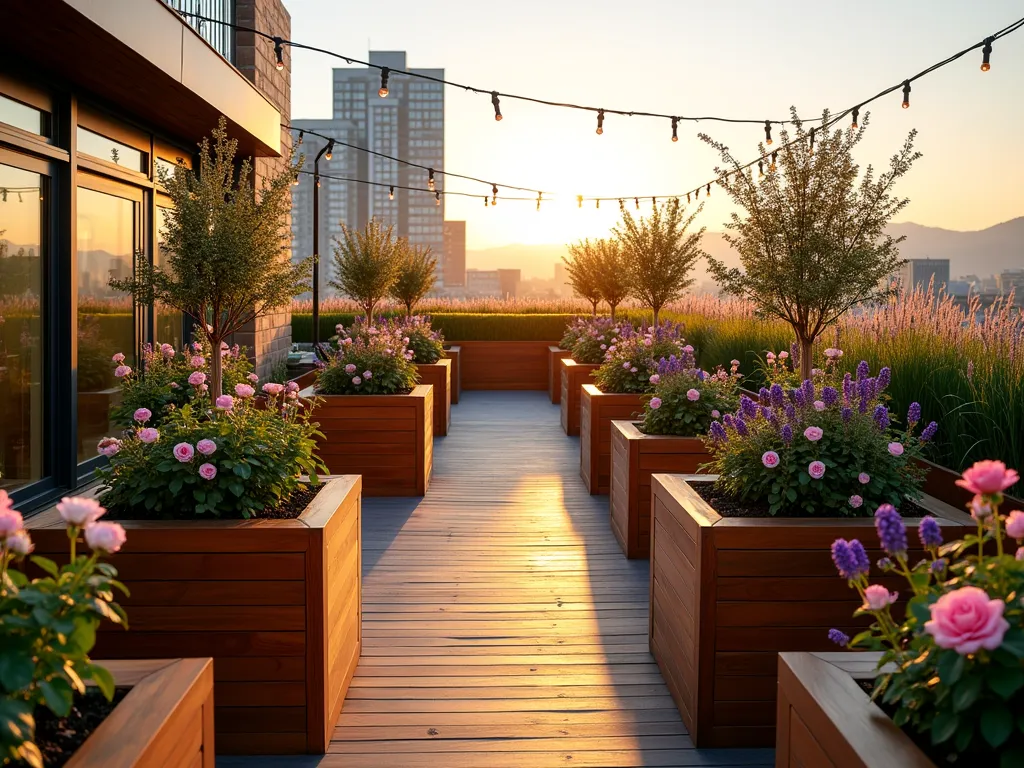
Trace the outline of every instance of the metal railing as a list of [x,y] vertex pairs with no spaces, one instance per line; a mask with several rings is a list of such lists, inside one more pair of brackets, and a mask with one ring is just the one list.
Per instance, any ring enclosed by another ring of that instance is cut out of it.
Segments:
[[231,23],[235,21],[235,0],[163,0],[172,8],[182,13],[185,21],[192,27],[226,59],[230,62],[234,63],[234,30],[226,25],[202,21],[187,14],[194,14]]

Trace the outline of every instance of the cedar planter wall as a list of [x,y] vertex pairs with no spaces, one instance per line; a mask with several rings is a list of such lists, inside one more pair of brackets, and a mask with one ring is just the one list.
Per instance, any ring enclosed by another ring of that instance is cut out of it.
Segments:
[[562,349],[556,345],[552,345],[548,347],[548,390],[551,403],[558,404],[561,402],[561,389],[560,368],[559,361],[564,358],[571,356],[571,350]]
[[638,424],[630,420],[611,422],[611,477],[610,497],[611,527],[625,555],[629,558],[649,559],[650,554],[651,494],[651,473],[696,474],[700,466],[710,459],[701,438],[644,434],[638,428]]
[[417,364],[416,368],[420,376],[420,384],[433,386],[433,436],[446,436],[450,427],[451,419],[451,406],[450,395],[452,390],[451,383],[451,359],[440,359],[436,364]]
[[450,346],[445,348],[445,357],[451,361],[451,404],[458,404],[461,393],[461,367],[460,362],[461,350],[461,346]]
[[66,763],[64,768],[98,768],[102,766],[116,766],[120,768],[148,768],[153,765],[168,768],[215,768],[214,701],[214,678],[213,661],[208,658],[132,661],[96,660],[111,673],[117,687],[130,688],[126,696],[89,736]]
[[776,768],[890,768],[935,768],[934,764],[913,742],[870,698],[856,680],[874,680],[874,669],[880,657],[878,653],[833,652],[829,653],[780,653],[778,661],[778,695],[776,753]]
[[[361,650],[361,481],[357,475],[332,478],[297,520],[120,521],[127,530],[127,544],[110,560],[132,593],[121,601],[128,614],[130,631],[108,625],[101,628],[93,656],[99,659],[153,659],[182,654],[214,657],[217,741],[219,752],[240,754],[325,753]],[[64,525],[53,508],[28,520],[38,553],[66,563],[68,546]]]
[[580,407],[580,426],[581,464],[580,473],[591,495],[609,494],[611,471],[611,421],[631,419],[642,411],[647,395],[603,393],[594,384],[587,384],[582,387]]
[[[721,518],[687,483],[713,480],[714,476],[654,475],[652,479],[653,509],[650,615],[650,646],[693,741],[699,747],[772,746],[775,738],[777,653],[785,651],[825,651],[835,647],[827,638],[828,629],[836,627],[853,636],[871,623],[866,618],[854,619],[852,615],[861,602],[836,571],[829,552],[835,538],[858,539],[867,547],[872,564],[882,556],[872,518]],[[928,496],[919,503],[940,521],[945,541],[957,538],[976,528],[970,516]],[[915,529],[919,520],[907,518],[911,563],[923,557]],[[873,565],[874,581],[906,593],[905,583],[898,577],[879,577]]]
[[331,473],[362,474],[363,491],[366,496],[421,496],[426,493],[432,470],[434,396],[432,386],[420,384],[406,395],[324,395],[314,411],[313,420],[318,423],[323,437],[318,439],[317,452]]
[[548,386],[548,347],[555,342],[549,341],[459,341],[462,385],[465,390],[546,390]]
[[580,411],[581,389],[584,384],[594,384],[593,374],[600,366],[596,364],[581,364],[576,362],[569,356],[558,361],[560,372],[559,378],[561,394],[560,398],[561,414],[561,425],[565,433],[571,436],[580,434]]

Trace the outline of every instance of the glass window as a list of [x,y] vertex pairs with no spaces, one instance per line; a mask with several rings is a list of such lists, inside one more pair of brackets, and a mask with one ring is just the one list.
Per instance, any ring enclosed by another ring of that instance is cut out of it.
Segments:
[[[183,339],[183,317],[182,313],[158,302],[154,305],[154,348],[163,343],[171,344],[177,350],[181,350]],[[169,252],[166,247],[163,234],[169,209],[161,206],[156,207],[156,230],[157,252],[155,260],[155,265],[165,270],[169,268],[168,260]]]
[[2,95],[0,95],[0,121],[37,135],[49,136],[49,115],[45,112]]
[[0,488],[11,490],[43,478],[43,420],[42,267],[44,191],[43,175],[0,164]]
[[155,159],[156,170],[155,181],[160,184],[161,174],[162,170],[168,178],[173,178],[176,172],[177,164],[159,157]]
[[145,160],[145,154],[137,149],[113,140],[79,126],[77,132],[78,152],[85,154],[110,162],[133,171],[146,171]]
[[136,204],[131,200],[80,187],[77,192],[78,366],[78,461],[90,460],[97,455],[96,447],[101,437],[116,434],[110,423],[110,411],[121,399],[112,358],[117,352],[125,355],[125,364],[134,367],[135,324],[131,297],[108,286],[109,278],[127,278],[132,274],[136,237]]

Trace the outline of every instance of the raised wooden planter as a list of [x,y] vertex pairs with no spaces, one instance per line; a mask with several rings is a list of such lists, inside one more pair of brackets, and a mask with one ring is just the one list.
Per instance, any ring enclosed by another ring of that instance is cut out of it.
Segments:
[[856,680],[872,680],[880,654],[841,652],[837,653],[780,653],[778,660],[778,698],[776,736],[776,768],[891,768],[935,768],[934,764],[913,742],[870,698]]
[[461,346],[449,346],[445,348],[445,355],[447,359],[451,360],[451,404],[458,404],[461,394]]
[[215,768],[214,704],[214,670],[211,658],[126,661],[99,661],[111,673],[117,686],[131,689],[124,698],[93,732],[65,764],[66,768],[142,768],[161,765],[170,768]]
[[433,436],[446,436],[450,427],[451,419],[451,402],[450,397],[452,390],[451,376],[452,372],[452,360],[444,358],[433,364],[417,364],[416,368],[420,376],[420,384],[433,386]]
[[612,420],[611,425],[611,465],[610,498],[611,527],[625,555],[629,558],[649,559],[650,554],[651,496],[651,477],[654,472],[696,474],[701,464],[706,463],[710,458],[700,438],[665,435],[649,435],[639,431],[637,423],[631,420]]
[[[873,563],[882,556],[872,518],[722,518],[687,483],[712,481],[715,477],[655,474],[652,479],[653,509],[651,552],[650,647],[693,741],[699,747],[772,746],[775,738],[777,653],[787,651],[826,651],[834,647],[826,635],[833,626],[853,636],[870,622],[851,617],[861,601],[836,572],[829,553],[835,538],[858,539],[864,544]],[[976,529],[971,517],[927,495],[919,504],[940,521],[947,542]],[[924,556],[915,529],[920,520],[907,518],[911,563]],[[906,593],[902,578],[876,577],[872,581]]]
[[[100,630],[94,654],[97,659],[151,659],[183,654],[215,658],[217,744],[220,752],[242,754],[325,753],[361,651],[361,480],[357,475],[332,478],[297,520],[120,521],[128,531],[126,545],[112,560],[132,594],[121,601],[129,616],[130,632],[114,626]],[[52,508],[28,520],[37,552],[65,563],[68,545],[64,524]]]
[[323,395],[312,416],[324,437],[318,439],[317,452],[332,473],[349,473],[362,475],[363,493],[367,496],[423,496],[428,488],[432,469],[434,395],[432,386],[420,384],[406,395]]
[[634,418],[642,411],[647,395],[603,393],[594,384],[587,384],[582,387],[580,407],[580,426],[581,464],[580,473],[591,495],[610,493],[611,461],[611,421]]
[[464,390],[546,390],[548,386],[548,347],[555,342],[549,341],[459,341],[462,384]]
[[549,345],[548,350],[548,390],[551,403],[558,404],[561,402],[561,385],[559,360],[571,356],[571,350],[563,349],[556,345]]
[[560,373],[559,377],[561,394],[560,398],[561,412],[561,424],[564,432],[571,436],[580,434],[580,410],[581,390],[584,384],[593,384],[593,374],[600,366],[596,364],[583,364],[575,362],[571,357],[560,359],[559,364]]

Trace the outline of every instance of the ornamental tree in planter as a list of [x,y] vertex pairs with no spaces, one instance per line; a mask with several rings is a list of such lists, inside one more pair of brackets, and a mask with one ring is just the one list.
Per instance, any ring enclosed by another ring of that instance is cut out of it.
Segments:
[[631,558],[648,558],[650,554],[651,497],[651,476],[655,471],[694,475],[709,458],[702,439],[713,420],[736,408],[738,401],[738,363],[728,373],[721,368],[710,374],[694,366],[692,356],[662,358],[651,380],[654,385],[653,395],[644,406],[640,420],[614,420],[611,424],[611,457],[610,504],[612,529],[624,553]]
[[848,619],[853,607],[846,592],[822,579],[832,566],[819,552],[836,538],[861,535],[871,527],[870,512],[883,503],[903,505],[916,528],[929,515],[958,534],[971,519],[954,508],[918,493],[922,476],[913,459],[937,428],[933,422],[915,438],[921,412],[912,406],[905,429],[897,430],[884,403],[888,369],[871,378],[865,363],[858,381],[827,373],[788,390],[775,383],[755,400],[742,396],[738,411],[712,423],[706,444],[713,457],[708,476],[653,475],[652,527],[651,648],[695,743],[701,746],[744,745],[770,746],[774,740],[776,652],[827,650],[826,632],[831,626],[853,634],[863,623],[860,618]]
[[407,317],[411,317],[415,305],[426,296],[436,283],[437,262],[429,247],[411,246],[406,242],[402,250],[399,269],[394,283],[388,292],[391,297],[405,306]]
[[561,257],[566,269],[566,276],[575,294],[589,302],[592,306],[592,315],[596,317],[598,304],[603,299],[600,283],[601,264],[599,254],[595,246],[588,239],[568,246],[569,257]]
[[330,281],[331,285],[358,303],[362,307],[365,318],[374,318],[374,308],[388,296],[394,286],[407,257],[408,243],[404,239],[396,238],[393,233],[393,226],[385,227],[378,219],[370,219],[362,232],[352,230],[343,223],[341,238],[335,238],[333,257],[337,278]]
[[611,319],[614,321],[617,306],[633,292],[632,275],[626,254],[620,242],[613,238],[596,240],[594,246],[597,268],[598,289],[602,299],[609,305]]

